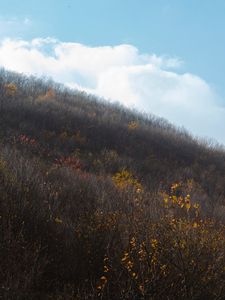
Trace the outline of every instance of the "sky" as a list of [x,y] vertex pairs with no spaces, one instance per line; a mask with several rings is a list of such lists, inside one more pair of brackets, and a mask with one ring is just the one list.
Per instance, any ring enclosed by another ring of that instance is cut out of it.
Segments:
[[113,101],[118,101],[128,107],[133,108],[165,118],[177,126],[186,128],[194,135],[203,138],[210,138],[225,145],[225,7],[225,0],[156,0],[21,0],[0,1],[0,66],[18,72],[40,76],[48,76],[71,87],[85,91]]

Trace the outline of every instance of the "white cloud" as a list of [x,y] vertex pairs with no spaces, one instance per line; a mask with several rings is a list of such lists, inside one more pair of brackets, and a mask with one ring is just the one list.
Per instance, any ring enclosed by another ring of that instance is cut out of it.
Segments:
[[219,105],[220,101],[219,97],[208,83],[199,77],[189,73],[179,74],[178,69],[182,63],[180,59],[139,53],[138,49],[130,45],[121,45],[113,47],[106,46],[100,47],[91,47],[76,43],[63,43],[52,38],[40,39],[29,41],[10,39],[3,40],[0,44],[0,65],[8,69],[29,74],[34,74],[38,76],[46,75],[51,77],[55,80],[66,84],[71,87],[79,88],[106,98],[119,101],[128,107],[132,107],[164,117],[178,126],[183,126],[196,135],[212,137],[225,144],[225,136],[221,129],[225,124],[225,107]]

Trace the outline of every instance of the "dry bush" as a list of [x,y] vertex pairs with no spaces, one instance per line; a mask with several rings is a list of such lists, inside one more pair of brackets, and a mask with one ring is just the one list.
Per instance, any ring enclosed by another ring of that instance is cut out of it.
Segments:
[[0,74],[0,260],[0,298],[5,299],[144,299],[224,299],[224,268],[225,262],[224,217],[222,211],[224,204],[225,153],[223,148],[206,144],[193,138],[186,132],[175,128],[166,121],[150,115],[144,115],[84,94],[72,91],[58,84],[40,79],[30,78],[2,70]]

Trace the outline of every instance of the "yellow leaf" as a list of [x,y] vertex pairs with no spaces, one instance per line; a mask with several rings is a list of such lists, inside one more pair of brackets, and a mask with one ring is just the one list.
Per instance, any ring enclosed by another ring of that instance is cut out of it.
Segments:
[[63,221],[57,217],[56,216],[55,221],[56,223],[61,224],[63,223]]
[[197,222],[194,222],[193,224],[193,228],[197,228],[198,226]]

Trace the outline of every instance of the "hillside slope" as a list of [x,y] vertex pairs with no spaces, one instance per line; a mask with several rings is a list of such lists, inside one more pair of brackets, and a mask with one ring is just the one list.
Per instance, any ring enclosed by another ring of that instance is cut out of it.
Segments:
[[[223,270],[225,238],[222,233],[224,217],[225,177],[225,153],[222,148],[208,145],[191,137],[186,131],[175,128],[165,120],[148,115],[143,115],[79,92],[75,92],[53,82],[20,75],[2,70],[0,76],[0,219],[1,226],[0,293],[3,299],[180,299],[216,299],[222,299],[222,292],[225,287]],[[173,239],[176,234],[176,244]]]

